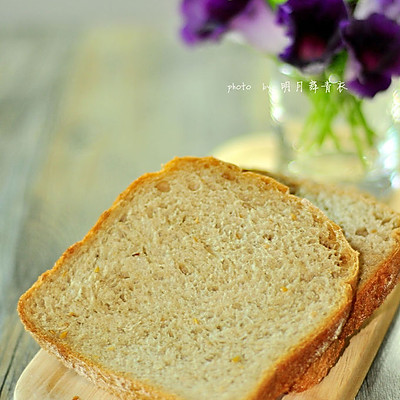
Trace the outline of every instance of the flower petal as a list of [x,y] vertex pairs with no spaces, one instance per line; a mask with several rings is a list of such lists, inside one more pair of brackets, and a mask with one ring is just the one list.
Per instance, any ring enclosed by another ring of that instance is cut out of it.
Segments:
[[232,20],[230,26],[232,30],[237,31],[244,37],[247,42],[259,50],[264,52],[276,54],[282,51],[288,43],[288,40],[285,35],[283,27],[277,24],[276,16],[264,0],[252,0],[247,7],[245,11]]
[[385,91],[390,86],[391,82],[391,77],[386,75],[372,74],[365,75],[361,75],[347,82],[346,84],[349,89],[362,97],[367,97],[371,98],[375,96],[378,92]]
[[394,20],[390,19],[383,15],[374,13],[364,20],[353,20],[349,22],[343,23],[341,29],[344,42],[349,54],[349,61],[346,73],[351,83],[349,85],[354,91],[362,96],[366,96],[370,97],[374,95],[379,91],[386,90],[391,81],[391,77],[400,75],[400,26]]
[[181,31],[182,38],[187,44],[191,45],[208,40],[213,41],[219,40],[224,33],[229,30],[229,25],[232,19],[242,12],[251,0],[237,0],[233,1],[227,0],[183,0],[181,7],[181,11],[185,21],[185,24]]

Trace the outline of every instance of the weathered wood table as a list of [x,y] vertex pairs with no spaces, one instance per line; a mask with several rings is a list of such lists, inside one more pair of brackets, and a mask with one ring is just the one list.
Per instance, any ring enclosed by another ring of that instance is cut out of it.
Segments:
[[[94,223],[98,216],[131,181],[146,171],[158,170],[161,164],[178,155],[207,155],[227,140],[245,133],[264,130],[267,123],[266,95],[260,87],[268,78],[265,61],[241,47],[233,44],[191,51],[184,48],[177,39],[174,26],[165,31],[145,24],[141,26],[95,28],[75,31],[58,29],[0,30],[0,400],[12,399],[16,382],[24,369],[39,348],[23,329],[16,312],[17,299],[36,279],[39,274],[48,269],[68,246],[82,237]],[[395,400],[400,398],[400,318],[398,312],[371,369],[356,400]],[[252,84],[253,90],[227,94],[227,86],[232,82]]]

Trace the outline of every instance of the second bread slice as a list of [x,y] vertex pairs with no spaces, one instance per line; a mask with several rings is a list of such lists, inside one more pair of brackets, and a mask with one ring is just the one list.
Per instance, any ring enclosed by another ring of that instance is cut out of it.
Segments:
[[[359,252],[360,281],[358,285],[352,310],[340,336],[309,369],[305,375],[293,387],[292,391],[304,391],[319,382],[336,362],[352,336],[361,328],[363,324],[383,302],[398,282],[400,278],[400,215],[384,204],[380,203],[371,197],[363,194],[352,188],[346,188],[324,183],[317,183],[310,180],[280,175],[273,176],[290,188],[291,193],[309,200],[340,226],[351,246]],[[271,175],[265,172],[258,171],[264,175]]]
[[66,251],[52,270],[44,274],[19,302],[19,313],[26,327],[43,347],[59,357],[65,364],[125,398],[152,399],[219,400],[260,399],[271,400],[286,392],[317,356],[336,338],[348,316],[358,275],[358,258],[339,228],[307,201],[290,195],[286,187],[269,178],[242,172],[239,168],[213,159],[182,158],[173,160],[159,173],[147,174],[132,184],[115,202],[83,240]]

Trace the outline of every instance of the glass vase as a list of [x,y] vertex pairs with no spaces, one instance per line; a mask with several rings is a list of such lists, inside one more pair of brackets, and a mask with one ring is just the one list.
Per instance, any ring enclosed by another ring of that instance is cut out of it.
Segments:
[[279,171],[311,178],[321,181],[356,185],[361,189],[381,198],[387,196],[393,187],[399,186],[398,174],[400,151],[400,92],[398,82],[394,82],[389,89],[376,95],[373,99],[360,99],[352,94],[341,80],[337,76],[331,75],[320,79],[300,76],[293,68],[283,64],[272,73],[268,89],[269,109],[273,131],[279,143]]

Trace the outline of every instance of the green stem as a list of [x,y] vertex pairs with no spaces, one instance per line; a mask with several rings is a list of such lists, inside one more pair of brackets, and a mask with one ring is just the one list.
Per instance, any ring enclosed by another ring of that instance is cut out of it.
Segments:
[[364,151],[362,141],[361,141],[356,128],[354,125],[351,125],[351,129],[352,135],[353,140],[356,146],[357,153],[359,158],[361,162],[364,167],[364,169],[367,165],[364,155]]
[[371,128],[366,120],[361,107],[362,103],[362,101],[353,97],[355,105],[354,110],[359,121],[366,134],[366,138],[369,145],[369,146],[373,146],[376,134]]
[[[335,69],[330,71],[327,71],[321,76],[313,78],[320,86],[316,92],[312,92],[306,87],[303,93],[308,97],[311,107],[310,111],[301,130],[298,143],[304,152],[309,152],[322,147],[327,140],[331,140],[333,144],[338,151],[342,151],[347,146],[342,146],[340,138],[335,131],[335,122],[339,116],[343,116],[349,127],[351,140],[355,150],[363,166],[366,167],[365,151],[375,144],[376,135],[364,115],[362,107],[363,101],[347,91],[338,91],[333,83],[331,90],[326,92],[320,83],[329,81],[329,77],[331,73],[335,73]],[[337,57],[335,64],[338,71],[342,70],[347,57]],[[294,71],[290,75],[293,80],[304,81],[304,77]]]
[[319,148],[323,145],[325,138],[329,136],[329,137],[334,138],[334,142],[338,144],[338,141],[332,130],[332,126],[338,110],[336,106],[335,102],[330,101],[330,99],[326,95],[321,98],[325,101],[321,102],[323,106],[320,112],[324,114],[323,122],[320,128],[319,136],[317,141]]
[[336,103],[331,101],[330,97],[330,93],[321,92],[317,93],[308,93],[309,98],[312,105],[312,110],[308,117],[300,139],[306,151],[310,151],[313,146],[316,145],[321,148],[325,141],[329,136],[333,141],[336,148],[340,149],[339,141],[336,137],[332,129],[333,123],[337,115],[338,109]]
[[[358,156],[365,169],[367,165],[364,154],[364,148],[363,143],[359,136],[357,129],[360,127],[359,121],[360,115],[359,117],[359,112],[361,112],[360,105],[353,96],[347,96],[348,101],[343,104],[346,106],[347,120],[350,125],[352,138],[355,145]],[[363,133],[366,133],[365,129]]]

